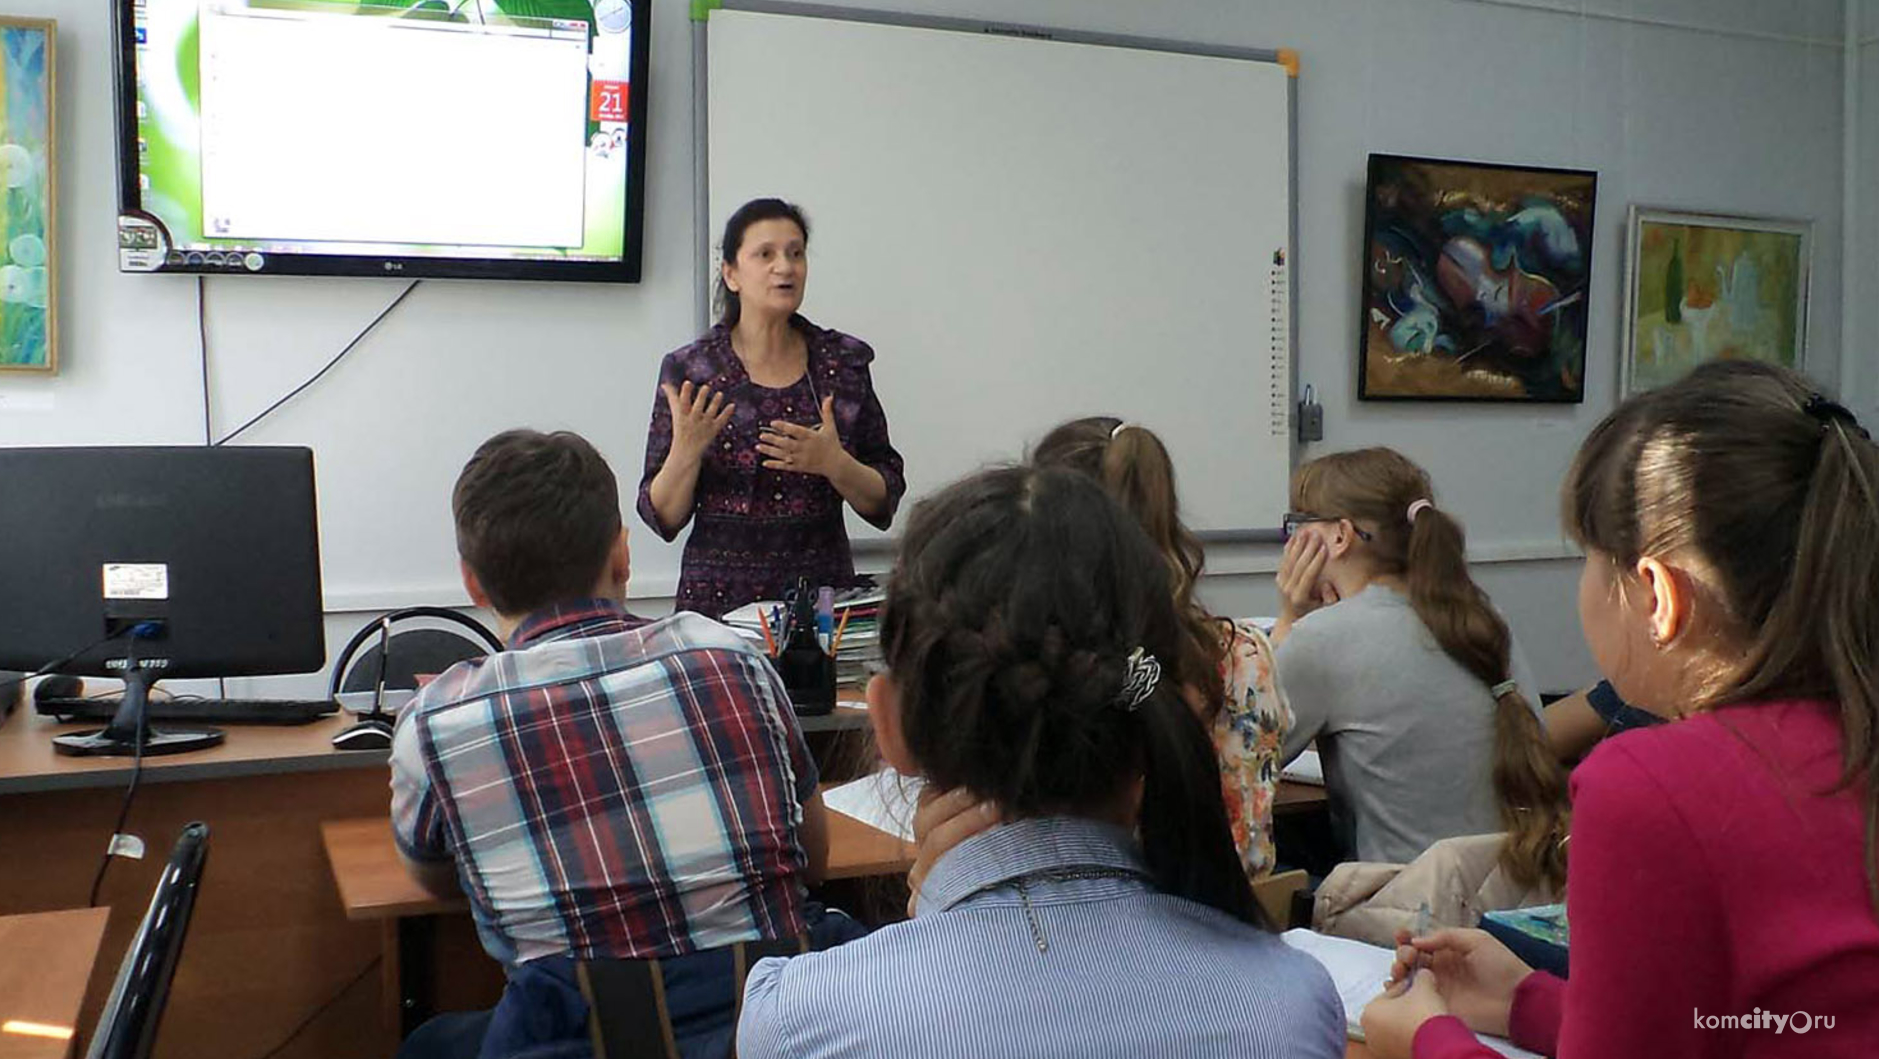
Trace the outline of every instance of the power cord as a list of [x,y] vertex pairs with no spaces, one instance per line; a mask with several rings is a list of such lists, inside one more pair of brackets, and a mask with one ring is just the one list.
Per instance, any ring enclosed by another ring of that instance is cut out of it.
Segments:
[[124,630],[108,635],[61,659],[50,663],[36,671],[22,675],[16,676],[0,682],[0,692],[35,678],[54,674],[80,657],[124,635]]
[[334,1006],[381,964],[383,957],[374,957],[371,961],[328,999],[306,1016],[279,1044],[263,1055],[260,1059],[273,1059],[290,1045],[315,1021]]
[[211,415],[211,394],[206,309],[206,276],[198,273],[196,280],[199,349],[202,386],[202,425],[205,445],[213,445],[214,436]]
[[[138,710],[132,774],[104,853],[93,879],[87,901],[87,907],[97,907],[99,893],[112,859],[118,848],[118,838],[122,835],[141,775],[145,744],[147,740],[149,703],[146,697],[142,710]],[[128,679],[137,679],[133,674],[137,661],[136,643],[141,636],[154,634],[151,623],[142,623],[130,628],[131,637],[126,648],[125,670]],[[127,695],[131,688],[127,685]]]
[[312,376],[239,427],[214,442],[215,446],[225,445],[251,428],[314,384],[338,364],[418,287],[422,280],[414,279],[369,323],[360,331],[330,360]]
[[117,848],[118,836],[122,835],[141,775],[144,748],[148,727],[148,708],[139,712],[131,778],[100,863],[93,879],[87,901],[87,907],[97,907],[100,889]]
[[[215,445],[211,409],[211,389],[208,347],[208,329],[206,311],[206,275],[198,274],[196,278],[199,352],[202,387],[202,409],[203,445],[211,447]],[[217,677],[218,697],[227,700],[226,678]]]

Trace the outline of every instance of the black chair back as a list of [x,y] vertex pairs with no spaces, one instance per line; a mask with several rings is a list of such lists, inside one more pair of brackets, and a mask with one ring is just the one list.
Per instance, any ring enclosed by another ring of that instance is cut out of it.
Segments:
[[151,1052],[176,965],[181,953],[208,850],[208,825],[198,822],[184,826],[152,896],[151,903],[122,962],[87,1051],[87,1059],[145,1059]]

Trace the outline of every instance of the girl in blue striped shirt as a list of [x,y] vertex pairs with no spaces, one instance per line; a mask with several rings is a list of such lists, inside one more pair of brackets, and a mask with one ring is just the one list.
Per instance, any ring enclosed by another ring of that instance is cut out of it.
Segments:
[[1343,1056],[1345,1020],[1337,994],[1323,968],[1264,929],[1229,831],[1212,743],[1161,664],[1179,649],[1179,625],[1165,564],[1136,522],[1085,474],[1023,467],[986,471],[954,485],[916,508],[889,584],[880,630],[888,669],[868,689],[877,738],[887,762],[939,790],[960,791],[995,806],[1004,822],[961,842],[939,858],[921,883],[916,917],[833,951],[759,963],[749,977],[738,1034],[741,1059],[848,1057],[982,1059],[986,1057],[1248,1059]]

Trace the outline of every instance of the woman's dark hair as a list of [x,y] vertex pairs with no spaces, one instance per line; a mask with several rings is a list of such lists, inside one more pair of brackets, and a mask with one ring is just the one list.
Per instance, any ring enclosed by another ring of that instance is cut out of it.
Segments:
[[1827,400],[1799,373],[1755,361],[1723,361],[1702,365],[1681,381],[1627,400],[1592,431],[1575,460],[1563,493],[1566,528],[1590,553],[1616,564],[1622,578],[1645,556],[1695,555],[1710,574],[1708,590],[1721,610],[1742,662],[1695,693],[1694,709],[1773,696],[1815,697],[1837,701],[1842,732],[1842,789],[1864,785],[1866,871],[1871,899],[1879,910],[1879,680],[1873,665],[1879,657],[1879,449],[1845,410]]
[[[736,210],[727,220],[720,245],[721,259],[725,264],[734,265],[748,229],[754,224],[768,220],[789,220],[799,228],[806,248],[810,233],[808,221],[798,206],[777,198],[761,198],[747,202]],[[727,327],[735,327],[740,317],[739,295],[729,290],[721,271],[716,279],[715,298],[719,307],[719,322]]]
[[[1418,501],[1435,499],[1427,473],[1391,448],[1371,448],[1327,455],[1301,466],[1292,483],[1292,505],[1297,511],[1363,523],[1371,536],[1368,548],[1381,573],[1403,575],[1411,607],[1445,653],[1490,689],[1511,679],[1511,633],[1469,572],[1462,525],[1448,513],[1434,506],[1422,507],[1411,521],[1409,508]],[[1525,696],[1534,690],[1515,688],[1494,698],[1495,749],[1492,775],[1506,840],[1501,865],[1515,881],[1526,886],[1544,882],[1557,889],[1565,884],[1566,852],[1562,842],[1569,829],[1569,796],[1566,776]]]
[[1177,682],[1192,688],[1204,697],[1209,721],[1223,704],[1224,690],[1221,668],[1225,646],[1218,621],[1200,607],[1195,594],[1204,566],[1205,549],[1181,519],[1173,463],[1161,439],[1151,430],[1109,415],[1070,420],[1049,432],[1035,447],[1030,460],[1040,467],[1069,467],[1095,477],[1138,521],[1167,563],[1180,627],[1180,649],[1172,661]]
[[899,695],[901,726],[908,751],[927,780],[939,789],[965,788],[1016,818],[1087,813],[1127,803],[1140,782],[1138,831],[1146,863],[1160,889],[1214,908],[1245,922],[1264,925],[1229,831],[1214,749],[1205,728],[1169,679],[1132,710],[1121,697],[1131,653],[1138,648],[1166,660],[1180,650],[1180,626],[1165,564],[1137,523],[1090,477],[1070,470],[1019,467],[986,470],[955,484],[916,506],[901,545],[880,619],[884,658]]

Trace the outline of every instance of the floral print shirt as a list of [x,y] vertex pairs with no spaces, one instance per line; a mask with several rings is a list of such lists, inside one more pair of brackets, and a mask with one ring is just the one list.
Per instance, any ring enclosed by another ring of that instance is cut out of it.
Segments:
[[[760,386],[751,379],[733,349],[729,329],[720,323],[694,342],[664,357],[658,383],[678,388],[685,379],[724,394],[736,411],[704,455],[694,495],[691,532],[683,555],[676,607],[715,618],[755,600],[780,599],[803,576],[814,586],[846,587],[856,580],[844,519],[844,500],[826,477],[764,468],[756,448],[761,428],[778,419],[814,426],[820,422],[820,400],[833,395],[835,422],[845,451],[881,474],[888,490],[885,508],[868,521],[886,530],[905,489],[902,458],[890,443],[886,418],[871,382],[872,348],[856,337],[818,327],[798,315],[791,323],[805,336],[809,361],[804,376],[783,389]],[[685,525],[663,526],[650,499],[650,483],[663,466],[672,444],[672,418],[665,395],[655,388],[638,509],[641,519],[665,540],[674,540]]]
[[1225,650],[1221,666],[1225,703],[1215,719],[1212,734],[1220,764],[1222,789],[1232,835],[1249,879],[1269,874],[1276,862],[1272,833],[1273,804],[1281,772],[1281,746],[1295,719],[1278,681],[1272,645],[1251,620],[1222,621]]

